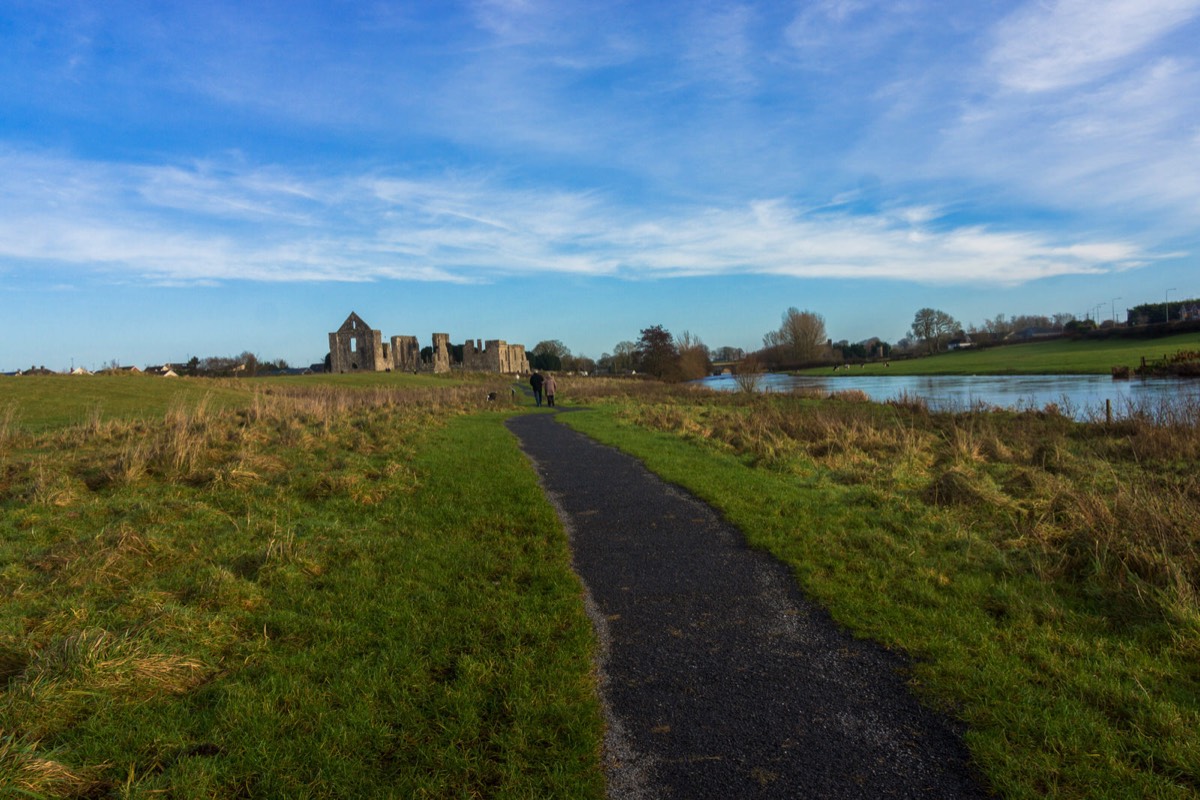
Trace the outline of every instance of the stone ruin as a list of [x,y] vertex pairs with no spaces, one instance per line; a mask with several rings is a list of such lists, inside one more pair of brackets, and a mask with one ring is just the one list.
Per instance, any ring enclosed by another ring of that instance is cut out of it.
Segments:
[[337,331],[329,333],[329,370],[334,373],[394,371],[448,373],[455,369],[466,371],[516,374],[530,372],[523,344],[509,344],[503,340],[467,340],[462,346],[462,361],[455,361],[448,333],[432,334],[432,361],[423,361],[418,340],[416,336],[393,336],[385,342],[380,331],[371,329],[356,313],[352,312]]

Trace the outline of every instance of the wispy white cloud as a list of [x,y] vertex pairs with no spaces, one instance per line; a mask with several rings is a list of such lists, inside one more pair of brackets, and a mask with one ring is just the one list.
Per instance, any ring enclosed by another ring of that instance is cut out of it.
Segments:
[[947,227],[931,207],[909,207],[867,215],[841,210],[810,211],[778,198],[721,207],[681,207],[669,212],[636,212],[594,192],[513,189],[485,177],[399,177],[370,174],[312,177],[271,169],[149,167],[90,163],[10,152],[0,160],[0,262],[10,270],[27,271],[48,264],[107,275],[114,281],[201,282],[245,280],[287,282],[388,280],[487,281],[510,275],[551,274],[609,275],[632,279],[707,275],[772,274],[804,278],[889,279],[934,284],[1015,285],[1055,275],[1100,273],[1144,263],[1150,256],[1132,242],[1064,239],[1030,231],[996,231],[983,226]]
[[[1081,61],[1075,66],[1024,65],[1006,73],[1006,81],[1025,90],[983,92],[962,105],[959,117],[946,123],[922,168],[933,178],[966,181],[968,186],[989,185],[1009,200],[1091,217],[1108,228],[1152,230],[1167,237],[1187,230],[1200,212],[1200,149],[1194,133],[1200,126],[1196,105],[1188,99],[1200,96],[1200,72],[1196,59],[1160,50],[1149,57],[1133,58],[1131,49],[1121,49],[1129,58],[1103,80],[1088,82],[1084,78],[1115,68],[1117,57],[1094,63]],[[1101,4],[1096,13],[1100,16],[1114,4]],[[1103,30],[1117,23],[1110,17]],[[1086,37],[1077,29],[1071,37]],[[1139,13],[1120,7],[1135,17]],[[1200,9],[1198,1],[1187,6]]]
[[1043,92],[1081,85],[1110,74],[1150,45],[1200,14],[1200,0],[1059,0],[1051,3],[1027,3],[997,27],[995,46],[989,59],[997,81],[1008,88],[1029,92]]
[[968,37],[960,31],[946,37],[945,56],[902,63],[871,98],[879,107],[846,163],[881,176],[886,184],[926,203],[965,210],[979,220],[1003,220],[1014,214],[1028,221],[1051,218],[1084,237],[1137,237],[1140,241],[1181,242],[1194,238],[1194,221],[1200,214],[1200,153],[1195,132],[1200,129],[1200,62],[1192,46],[1200,32],[1200,0],[1150,0],[1146,2],[1062,0],[1058,2],[1026,2],[1000,21],[979,16]]

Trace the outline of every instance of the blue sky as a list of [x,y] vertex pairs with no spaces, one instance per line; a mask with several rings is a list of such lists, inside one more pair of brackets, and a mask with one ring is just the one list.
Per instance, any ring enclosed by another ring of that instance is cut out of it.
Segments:
[[748,3],[492,0],[482,2],[0,2],[0,369],[155,362],[243,352],[304,365],[325,356],[328,334],[353,310],[386,335],[449,332],[452,339],[562,340],[574,352],[597,357],[654,323],[709,343],[755,349],[789,306],[820,312],[833,339],[901,338],[920,307],[933,306],[971,324],[1002,314],[1118,314],[1135,304],[1200,295],[1200,0],[1071,0],[948,2],[842,0]]

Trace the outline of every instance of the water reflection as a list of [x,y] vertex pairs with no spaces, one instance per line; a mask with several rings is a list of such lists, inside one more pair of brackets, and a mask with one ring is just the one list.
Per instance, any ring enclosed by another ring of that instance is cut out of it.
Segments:
[[[1052,404],[1080,419],[1104,415],[1105,401],[1111,401],[1114,415],[1125,416],[1130,408],[1161,408],[1164,404],[1179,408],[1200,406],[1200,380],[1158,378],[1117,381],[1103,375],[884,376],[856,376],[852,373],[827,376],[798,376],[770,373],[763,375],[758,387],[760,391],[781,392],[803,389],[825,392],[860,390],[874,401],[883,402],[907,396],[922,398],[935,410],[962,410],[979,404],[1012,409],[1040,409]],[[740,388],[734,376],[725,375],[707,378],[697,382],[715,390],[735,391]]]

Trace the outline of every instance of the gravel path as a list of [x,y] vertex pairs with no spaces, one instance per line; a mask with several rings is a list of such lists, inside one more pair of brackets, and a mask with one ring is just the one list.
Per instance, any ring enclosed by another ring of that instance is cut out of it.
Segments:
[[653,475],[634,459],[574,432],[548,415],[525,415],[509,420],[569,531],[576,570],[588,590],[588,604],[601,644],[601,691],[609,724],[605,754],[610,798],[723,798],[788,797],[825,798],[986,798],[968,766],[968,756],[955,725],[919,705],[903,684],[905,660],[873,643],[853,638],[801,594],[787,568],[764,553],[749,549],[739,531],[721,520],[711,508]]

